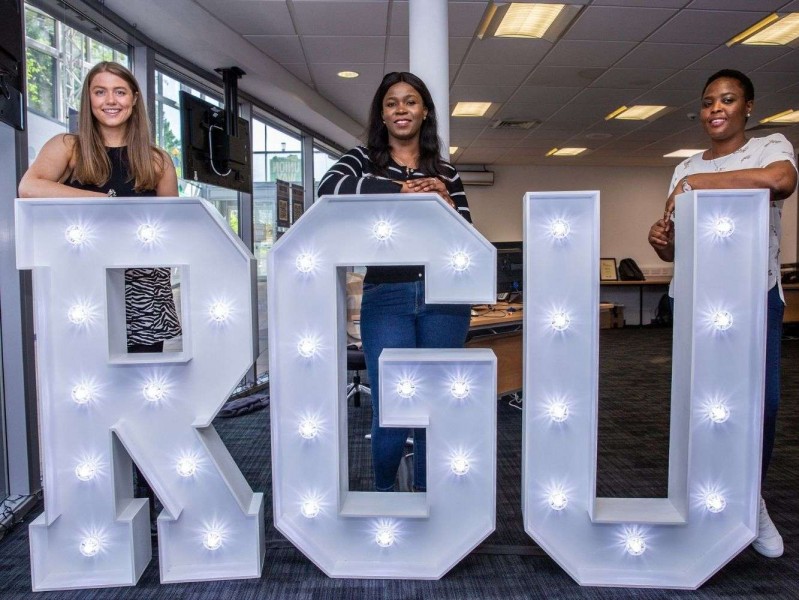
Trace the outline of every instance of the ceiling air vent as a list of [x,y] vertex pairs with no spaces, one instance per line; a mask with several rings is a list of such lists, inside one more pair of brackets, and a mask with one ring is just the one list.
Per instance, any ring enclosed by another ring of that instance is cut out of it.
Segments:
[[537,120],[522,120],[504,119],[494,121],[491,126],[494,129],[529,130],[536,126],[541,124],[541,121]]

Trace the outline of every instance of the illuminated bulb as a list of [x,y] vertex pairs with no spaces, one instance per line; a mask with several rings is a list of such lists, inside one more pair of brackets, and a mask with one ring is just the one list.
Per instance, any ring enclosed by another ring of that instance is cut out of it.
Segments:
[[450,258],[450,263],[453,269],[460,272],[465,271],[469,267],[471,262],[470,257],[467,253],[462,251],[459,251],[452,254]]
[[392,527],[388,525],[379,526],[375,535],[375,542],[381,547],[385,548],[389,547],[394,544],[395,539],[395,535]]
[[315,266],[315,260],[313,256],[309,253],[304,253],[299,255],[298,255],[295,261],[296,268],[303,273],[309,273],[314,270]]
[[384,220],[380,220],[375,223],[372,229],[373,236],[380,241],[384,241],[388,239],[392,236],[393,230],[392,225],[388,222]]
[[414,396],[416,392],[416,386],[414,382],[410,379],[403,379],[397,384],[396,391],[398,395],[404,398],[410,398]]
[[716,330],[720,331],[724,331],[728,329],[732,326],[733,322],[733,317],[729,312],[725,311],[717,311],[712,315],[711,320],[713,326]]
[[147,401],[154,402],[160,401],[164,396],[164,388],[160,383],[155,381],[151,381],[146,384],[142,389],[142,393]]
[[625,540],[625,549],[627,553],[633,556],[640,556],[646,551],[646,543],[643,537],[637,533],[627,533]]
[[75,467],[75,474],[78,479],[82,481],[89,481],[96,476],[98,467],[96,461],[91,460],[87,460],[80,463]]
[[560,311],[552,314],[551,319],[551,326],[554,330],[559,331],[563,331],[567,329],[570,325],[570,318],[568,314],[564,312]]
[[91,386],[84,383],[75,385],[72,389],[71,395],[74,402],[80,405],[84,405],[90,402],[93,398],[93,394]]
[[723,238],[729,237],[733,233],[735,228],[733,220],[727,217],[723,217],[716,219],[713,226],[713,230],[716,236]]
[[300,355],[305,358],[309,358],[313,356],[317,351],[317,344],[311,337],[302,338],[298,344],[297,348]]
[[705,497],[705,506],[708,511],[712,513],[718,513],[723,511],[726,507],[726,501],[724,497],[720,494],[716,492],[710,492]]
[[197,470],[197,459],[190,456],[182,457],[177,461],[176,470],[179,476],[186,478],[194,476]]
[[299,435],[305,439],[311,439],[315,438],[318,434],[320,428],[318,423],[315,419],[311,418],[304,418],[300,423],[298,429]]
[[553,510],[560,511],[564,510],[567,506],[568,502],[568,498],[564,492],[560,490],[556,490],[558,491],[554,491],[550,494],[548,499],[549,505]]
[[318,516],[321,510],[321,506],[318,500],[314,498],[308,498],[303,501],[301,505],[301,512],[303,516],[309,519],[314,518]]
[[79,545],[79,549],[82,554],[87,557],[93,557],[101,550],[101,542],[99,538],[93,534],[84,538]]
[[219,549],[222,545],[223,541],[223,537],[221,532],[214,529],[206,531],[203,537],[203,546],[208,550],[213,551]]
[[466,398],[470,394],[470,389],[469,385],[466,381],[460,380],[455,380],[451,385],[450,389],[452,396],[458,399],[462,399]]
[[567,404],[562,402],[555,402],[550,405],[548,409],[548,413],[550,417],[553,422],[561,423],[567,420],[569,413],[569,408]]
[[460,476],[466,475],[470,469],[470,464],[467,457],[463,455],[457,455],[451,459],[450,466],[451,470],[455,475]]
[[88,239],[88,233],[86,229],[79,225],[70,225],[65,231],[65,238],[72,246],[79,246],[85,243]]
[[562,219],[557,219],[551,224],[550,231],[553,238],[558,239],[564,239],[569,235],[570,229],[569,223]]
[[68,309],[67,316],[70,322],[76,325],[82,325],[88,322],[91,315],[89,307],[84,304],[75,304]]
[[157,227],[151,224],[146,223],[139,226],[136,234],[139,241],[145,244],[151,244],[158,240],[158,231]]
[[230,314],[230,308],[228,304],[224,302],[214,302],[209,309],[209,314],[212,320],[218,323],[224,322],[229,318]]
[[730,415],[730,411],[726,404],[720,402],[716,402],[707,406],[707,414],[709,419],[713,422],[719,424],[726,422]]

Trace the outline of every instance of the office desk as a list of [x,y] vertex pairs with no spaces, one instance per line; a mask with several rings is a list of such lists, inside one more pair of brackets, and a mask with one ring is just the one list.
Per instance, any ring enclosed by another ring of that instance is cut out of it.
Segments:
[[799,323],[799,283],[783,284],[783,289],[786,303],[783,321],[785,323]]
[[651,286],[661,286],[667,288],[671,279],[670,277],[651,277],[643,281],[600,281],[600,297],[602,287],[625,287],[636,286],[639,292],[638,301],[639,326],[643,324],[643,302],[644,288]]
[[[523,313],[521,304],[498,303],[493,310],[480,316],[472,317],[470,325],[469,338],[465,346],[469,348],[487,348],[493,350],[497,358],[497,395],[502,396],[522,390],[523,357],[522,348],[522,329]],[[514,311],[507,311],[510,307]]]

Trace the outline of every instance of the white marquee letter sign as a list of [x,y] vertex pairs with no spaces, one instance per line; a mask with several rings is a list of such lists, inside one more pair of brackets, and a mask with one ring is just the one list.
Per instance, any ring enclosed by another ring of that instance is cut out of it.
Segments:
[[384,426],[427,427],[428,493],[392,493],[358,492],[348,490],[347,420],[345,354],[345,267],[356,265],[426,265],[426,302],[472,303],[495,301],[495,249],[437,195],[399,195],[327,196],[315,204],[277,243],[269,255],[269,333],[274,513],[276,527],[328,575],[342,577],[439,578],[495,529],[496,362],[492,352],[476,350],[385,350],[381,356],[381,421]]
[[523,444],[523,506],[526,531],[581,585],[697,588],[753,540],[756,532],[760,473],[764,376],[768,230],[768,193],[762,190],[710,190],[681,195],[677,200],[677,247],[668,498],[599,498],[595,497],[597,434],[599,192],[528,193],[525,199],[525,305],[537,308],[524,314],[525,390]]
[[[264,557],[263,494],[252,492],[210,422],[252,361],[252,256],[210,205],[198,199],[133,198],[16,200],[17,261],[19,269],[33,269],[36,316],[41,447],[43,452],[45,512],[29,526],[33,590],[134,585],[151,558],[148,500],[133,498],[131,456],[166,508],[157,519],[161,582],[259,577]],[[182,351],[159,354],[126,354],[124,282],[125,267],[176,267],[181,277]]]

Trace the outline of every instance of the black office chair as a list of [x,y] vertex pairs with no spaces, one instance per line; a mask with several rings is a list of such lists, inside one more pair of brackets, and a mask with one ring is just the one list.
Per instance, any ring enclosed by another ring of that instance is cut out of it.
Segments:
[[347,370],[355,372],[351,381],[347,388],[347,399],[353,398],[354,407],[360,407],[361,403],[361,392],[366,393],[371,395],[371,391],[369,387],[361,383],[360,371],[365,370],[366,366],[364,352],[360,349],[354,348],[347,348]]

